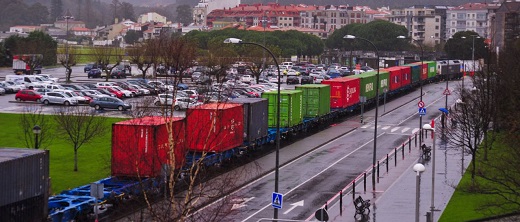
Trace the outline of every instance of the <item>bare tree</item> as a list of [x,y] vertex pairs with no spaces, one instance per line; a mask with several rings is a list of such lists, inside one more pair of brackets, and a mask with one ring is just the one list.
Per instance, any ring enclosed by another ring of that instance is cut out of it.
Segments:
[[58,61],[66,70],[66,82],[71,82],[71,79],[72,67],[76,65],[77,63],[78,58],[76,54],[76,49],[67,44],[66,44],[65,48],[59,48],[58,51]]
[[[24,109],[20,117],[20,125],[22,130],[21,139],[25,142],[26,146],[31,148],[34,147],[36,148],[35,143],[38,143],[38,147],[46,149],[51,144],[53,137],[53,129],[52,125],[50,121],[52,117],[43,113],[41,107],[32,106],[24,108]],[[37,142],[33,130],[34,126],[39,126],[41,130],[37,138]]]
[[92,58],[97,64],[101,66],[102,70],[105,72],[106,76],[106,82],[107,80],[108,82],[111,77],[112,70],[118,66],[122,60],[123,51],[121,48],[115,47],[95,47],[93,51]]
[[57,135],[61,135],[64,139],[73,145],[74,153],[74,171],[78,171],[78,167],[77,154],[82,145],[89,142],[96,137],[105,134],[107,129],[106,124],[106,119],[97,116],[95,112],[92,112],[91,108],[87,107],[71,107],[57,110],[54,117],[57,125]]
[[164,37],[166,38],[163,45],[163,48],[161,57],[167,67],[173,67],[175,73],[172,73],[175,78],[173,82],[176,86],[177,83],[182,83],[182,76],[191,68],[196,65],[197,53],[197,45],[195,42],[182,37]]
[[215,77],[217,83],[221,83],[224,78],[226,77],[227,73],[226,71],[229,69],[236,58],[237,54],[232,49],[229,45],[225,45],[222,40],[217,42],[212,42],[208,44],[208,51],[204,52],[204,54],[200,56],[201,58],[200,64],[207,67],[205,74]]

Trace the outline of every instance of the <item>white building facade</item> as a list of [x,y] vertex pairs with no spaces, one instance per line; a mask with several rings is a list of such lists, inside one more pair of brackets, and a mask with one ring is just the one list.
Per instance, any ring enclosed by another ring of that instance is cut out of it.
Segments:
[[446,38],[449,38],[457,32],[464,31],[472,31],[476,32],[480,36],[487,38],[488,36],[488,5],[485,3],[468,3],[463,5],[453,8],[447,11],[446,32]]

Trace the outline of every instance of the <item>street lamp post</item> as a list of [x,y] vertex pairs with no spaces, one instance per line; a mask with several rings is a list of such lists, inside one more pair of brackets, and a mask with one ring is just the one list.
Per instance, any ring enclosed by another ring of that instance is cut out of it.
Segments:
[[33,130],[33,132],[35,135],[35,149],[38,149],[39,147],[39,142],[38,137],[41,132],[41,127],[37,125],[35,125],[32,130]]
[[416,197],[415,216],[415,222],[419,222],[419,217],[420,199],[420,177],[421,173],[425,171],[425,167],[423,164],[419,163],[418,163],[413,166],[413,169],[416,173]]
[[[414,39],[411,40],[414,41],[420,46],[421,52],[421,59],[420,57],[421,63],[421,69],[420,73],[421,77],[423,74],[421,73],[425,71],[423,67],[424,65],[424,52],[422,44],[418,41]],[[419,144],[422,144],[423,135],[422,126],[422,115],[419,115]],[[419,81],[420,83],[420,102],[424,101],[423,100],[423,81]],[[401,39],[406,39],[406,37],[404,36],[399,36],[396,38]]]
[[472,39],[472,55],[473,67],[473,71],[474,73],[476,69],[475,66],[475,60],[474,56],[475,52],[475,38],[480,38],[480,36],[478,35],[471,35]]
[[[280,107],[281,93],[280,88],[281,82],[279,65],[275,55],[268,48],[263,45],[257,43],[249,42],[244,42],[240,39],[234,38],[227,38],[223,43],[242,44],[246,44],[255,45],[260,47],[267,51],[272,57],[274,61],[277,68],[278,73],[278,77],[277,90],[278,88],[277,97],[277,107],[276,111],[277,115],[276,120],[276,150],[275,171],[275,188],[274,192],[278,193],[279,183],[279,160],[280,138]],[[278,209],[274,207],[274,219],[278,219]]]
[[70,81],[70,77],[68,72],[69,66],[69,56],[68,39],[68,32],[69,34],[68,25],[68,20],[73,18],[73,15],[72,17],[68,11],[66,15],[61,18],[65,19],[66,23],[66,29],[65,46],[65,50],[66,56],[65,60],[66,72],[66,78],[67,82]]
[[432,155],[432,178],[431,197],[431,204],[430,208],[431,212],[431,221],[434,221],[434,211],[435,209],[434,204],[435,184],[435,159],[436,141],[435,128],[433,128],[430,124],[426,124],[422,127],[427,131],[432,131],[433,142]]
[[[464,54],[465,56],[464,50],[462,50],[462,55],[463,65],[463,69],[462,84],[462,88],[464,91],[464,81],[466,74],[466,68],[464,58]],[[461,39],[466,39],[466,37],[464,36],[462,36]]]
[[346,35],[342,38],[345,39],[360,39],[369,43],[373,46],[376,52],[377,58],[377,64],[376,87],[375,85],[376,90],[376,94],[375,98],[376,98],[375,120],[374,132],[374,136],[373,140],[374,140],[373,153],[373,157],[372,176],[372,186],[374,193],[376,189],[375,182],[376,181],[375,174],[376,160],[377,138],[377,132],[378,116],[379,98],[380,76],[379,61],[380,59],[378,50],[374,43],[373,43],[367,39],[350,35]]

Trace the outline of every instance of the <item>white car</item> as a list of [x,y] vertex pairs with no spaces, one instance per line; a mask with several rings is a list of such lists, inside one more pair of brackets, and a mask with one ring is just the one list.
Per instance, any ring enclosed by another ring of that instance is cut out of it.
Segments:
[[131,87],[138,90],[141,94],[142,95],[150,95],[151,91],[150,93],[150,90],[143,88],[142,86],[136,85],[130,84],[132,85],[128,85]]
[[79,102],[75,99],[61,92],[46,92],[42,97],[41,99],[42,103],[46,105],[51,104],[62,104],[67,106],[72,105],[77,105],[78,103]]
[[114,86],[118,86],[116,83],[112,82],[99,82],[95,84],[97,85],[95,86],[110,86],[108,87]]
[[78,103],[83,104],[87,104],[89,103],[87,99],[86,98],[75,93],[75,92],[71,90],[57,89],[56,89],[52,91],[55,92],[61,92],[70,97],[76,99]]
[[171,94],[159,94],[156,98],[153,103],[157,106],[171,106],[173,105],[174,110],[179,111],[177,110],[186,109],[195,106],[200,105],[200,103],[195,99],[194,99],[187,97],[178,97],[174,98]]
[[66,88],[60,85],[52,84],[44,84],[43,87],[44,88],[52,90],[66,90]]
[[41,77],[45,80],[55,82],[53,83],[57,83],[59,80],[60,79],[52,76],[53,75],[47,74],[36,74]]
[[246,83],[250,83],[254,81],[254,77],[253,77],[250,75],[243,75],[240,79],[240,81]]

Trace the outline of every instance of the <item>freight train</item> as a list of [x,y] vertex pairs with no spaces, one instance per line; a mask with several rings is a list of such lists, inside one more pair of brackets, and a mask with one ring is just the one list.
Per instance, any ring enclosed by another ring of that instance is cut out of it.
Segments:
[[[49,219],[54,222],[74,220],[95,211],[102,214],[107,207],[93,208],[94,200],[116,207],[127,199],[147,191],[161,188],[165,170],[173,170],[180,175],[195,164],[211,167],[218,165],[233,157],[238,157],[263,145],[275,142],[277,129],[277,113],[278,91],[262,93],[262,98],[237,99],[224,103],[210,103],[187,109],[185,118],[168,118],[159,116],[138,118],[115,123],[112,127],[112,155],[111,162],[112,176],[95,182],[104,184],[103,196],[97,200],[90,198],[90,184],[64,191],[60,195],[49,198]],[[376,102],[376,86],[379,86],[379,92],[386,90],[389,96],[395,96],[413,89],[419,85],[446,79],[461,78],[463,69],[460,62],[450,61],[424,61],[379,70],[379,84],[376,83],[377,71],[370,71],[357,75],[325,80],[320,84],[313,84],[296,86],[295,90],[281,90],[280,95],[280,132],[282,138],[322,126],[336,118],[357,110],[360,105],[360,97],[368,104]]]

